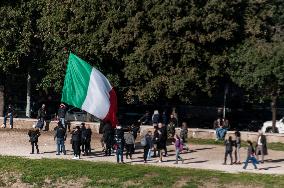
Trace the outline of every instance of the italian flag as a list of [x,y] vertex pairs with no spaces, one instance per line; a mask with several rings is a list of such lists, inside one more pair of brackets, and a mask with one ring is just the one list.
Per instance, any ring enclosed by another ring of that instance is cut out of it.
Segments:
[[116,94],[113,88],[106,77],[102,73],[74,54],[70,53],[67,68],[62,95],[61,101],[68,104],[81,109],[89,113],[106,122],[109,121],[112,125],[114,127],[118,124],[116,116],[117,110],[117,99]]

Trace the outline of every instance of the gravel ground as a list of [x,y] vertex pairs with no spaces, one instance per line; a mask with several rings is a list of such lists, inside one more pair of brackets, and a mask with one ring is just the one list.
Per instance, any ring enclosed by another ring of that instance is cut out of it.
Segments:
[[[284,174],[284,152],[280,151],[275,151],[269,150],[269,155],[265,157],[265,161],[264,164],[258,164],[259,170],[254,170],[252,164],[249,164],[247,170],[243,170],[241,165],[222,165],[224,156],[224,147],[215,145],[190,145],[190,152],[184,152],[181,156],[185,159],[184,164],[173,164],[175,161],[175,157],[174,146],[168,146],[169,156],[163,158],[163,163],[158,163],[158,158],[154,158],[145,165],[169,166],[174,167],[218,170],[231,173],[248,172],[270,174]],[[51,158],[58,158],[71,160],[73,156],[70,141],[70,135],[68,135],[66,143],[67,155],[56,156],[56,147],[55,142],[53,139],[53,132],[43,132],[39,139],[39,144],[40,154],[30,154],[31,150],[31,146],[28,140],[27,131],[21,130],[0,129],[0,142],[2,143],[0,146],[0,154],[3,155],[27,157],[32,159]],[[108,157],[103,156],[102,149],[100,143],[100,135],[94,133],[92,140],[92,154],[89,156],[83,156],[80,160],[97,161],[101,161],[116,162],[116,158],[115,155]],[[143,153],[142,149],[137,149],[135,154],[132,160],[128,159],[124,159],[126,163],[135,164],[143,164]],[[246,148],[241,148],[241,159],[244,160],[246,156]]]

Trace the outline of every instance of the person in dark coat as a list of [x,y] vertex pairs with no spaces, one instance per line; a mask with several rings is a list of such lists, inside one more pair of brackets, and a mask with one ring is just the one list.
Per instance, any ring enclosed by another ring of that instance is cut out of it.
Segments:
[[161,146],[165,153],[164,154],[165,157],[168,156],[167,151],[167,140],[168,138],[167,129],[165,125],[161,123],[159,123],[158,126],[161,133],[161,138],[160,142]]
[[80,159],[80,155],[81,151],[80,150],[81,140],[81,136],[80,127],[78,126],[77,125],[71,133],[72,135],[72,148],[74,152],[74,157],[71,159]]
[[113,132],[113,130],[112,126],[110,122],[106,122],[104,125],[103,130],[103,134],[104,142],[106,146],[105,151],[105,156],[110,156],[111,154],[112,146],[114,137]]
[[118,125],[115,130],[115,141],[116,149],[117,163],[124,163],[123,155],[124,145],[125,145],[124,132],[121,126],[119,125]]
[[260,154],[262,158],[261,159],[261,163],[264,163],[264,155],[268,155],[267,147],[267,143],[265,135],[264,136],[261,130],[259,130],[259,134],[256,146],[256,159],[259,160],[259,156]]
[[38,128],[42,130],[44,126],[46,115],[46,113],[45,104],[42,104],[42,106],[38,111],[38,113],[37,120],[38,118],[37,127]]
[[157,140],[156,145],[157,143],[157,148],[158,152],[159,160],[158,162],[162,162],[163,157],[163,153],[162,151],[164,148],[164,143],[162,134],[161,129],[158,129],[158,133]]
[[13,124],[14,110],[12,105],[10,104],[9,104],[7,109],[4,110],[4,118],[2,127],[5,128],[6,128],[7,117],[8,118],[10,119],[10,126],[11,130],[13,128]]
[[157,126],[160,121],[160,116],[158,110],[155,110],[153,115],[152,116],[152,123],[154,127]]
[[147,159],[150,154],[151,157],[151,148],[153,147],[152,138],[153,140],[152,136],[152,132],[150,131],[149,130],[145,136],[146,144],[144,147],[144,151],[143,155],[144,163],[147,163]]
[[28,135],[30,139],[29,141],[31,142],[32,148],[32,152],[29,154],[34,154],[34,147],[36,147],[37,153],[38,154],[39,154],[38,141],[38,139],[40,135],[39,129],[35,127],[37,126],[35,125],[33,125],[33,128],[28,131]]
[[160,135],[158,131],[160,129],[156,126],[155,128],[154,126],[154,130],[152,142],[153,143],[154,153],[153,157],[155,158],[157,156],[157,152],[158,150],[157,146],[160,141]]
[[55,133],[54,140],[56,139],[57,148],[57,152],[56,155],[60,155],[60,153],[64,153],[62,154],[66,155],[65,144],[66,143],[64,143],[67,137],[66,130],[63,126],[61,122],[59,120],[57,128],[55,129]]
[[62,103],[61,103],[58,110],[58,114],[57,117],[61,123],[64,128],[66,129],[65,121],[66,109],[67,109],[65,105]]
[[87,124],[86,128],[86,132],[85,135],[86,133],[85,148],[85,155],[86,155],[88,156],[91,152],[91,141],[92,131],[89,124],[88,126]]
[[86,141],[87,137],[86,139],[86,130],[85,123],[81,123],[81,129],[80,127],[81,135],[81,142],[82,150],[81,150],[83,155],[85,155]]
[[168,131],[169,137],[173,138],[175,134],[175,129],[177,126],[177,119],[173,116],[175,115],[171,114],[169,122],[167,127]]
[[145,111],[147,112],[137,121],[144,125],[150,125],[151,123],[151,119],[150,112],[149,111]]

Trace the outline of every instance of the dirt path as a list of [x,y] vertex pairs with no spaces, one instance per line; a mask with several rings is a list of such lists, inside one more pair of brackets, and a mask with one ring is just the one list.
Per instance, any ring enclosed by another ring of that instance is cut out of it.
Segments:
[[[164,163],[157,163],[157,158],[153,159],[147,163],[147,165],[168,166],[174,167],[206,169],[223,171],[231,173],[248,172],[270,174],[284,174],[284,152],[280,151],[275,151],[269,150],[269,154],[266,158],[265,163],[259,165],[260,170],[254,170],[252,164],[249,164],[247,170],[243,170],[241,165],[222,165],[224,154],[224,147],[215,145],[190,145],[190,153],[183,153],[182,156],[185,160],[184,164],[173,164],[175,161],[175,155],[173,146],[168,146],[169,156],[164,158]],[[70,136],[69,134],[66,143],[67,155],[63,155],[57,156],[55,143],[52,132],[43,132],[39,140],[39,144],[40,154],[30,155],[31,147],[28,141],[27,131],[20,130],[0,129],[0,155],[20,156],[34,159],[51,158],[71,159],[73,157],[70,142]],[[102,161],[115,162],[116,159],[114,155],[109,157],[104,157],[101,151],[102,149],[99,142],[101,136],[96,133],[93,137],[92,144],[93,152],[91,156],[84,156],[80,159],[91,161]],[[142,149],[138,149],[132,160],[126,158],[125,162],[133,164],[143,164],[143,153]],[[246,148],[241,148],[241,158],[243,162],[246,155]]]

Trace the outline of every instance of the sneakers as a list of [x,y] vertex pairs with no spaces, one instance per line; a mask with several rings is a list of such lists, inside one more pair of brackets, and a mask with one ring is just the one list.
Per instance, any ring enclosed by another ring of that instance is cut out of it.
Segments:
[[56,155],[60,155],[60,153],[56,153]]
[[77,157],[75,156],[71,159],[75,160],[79,160],[80,158],[78,155]]

